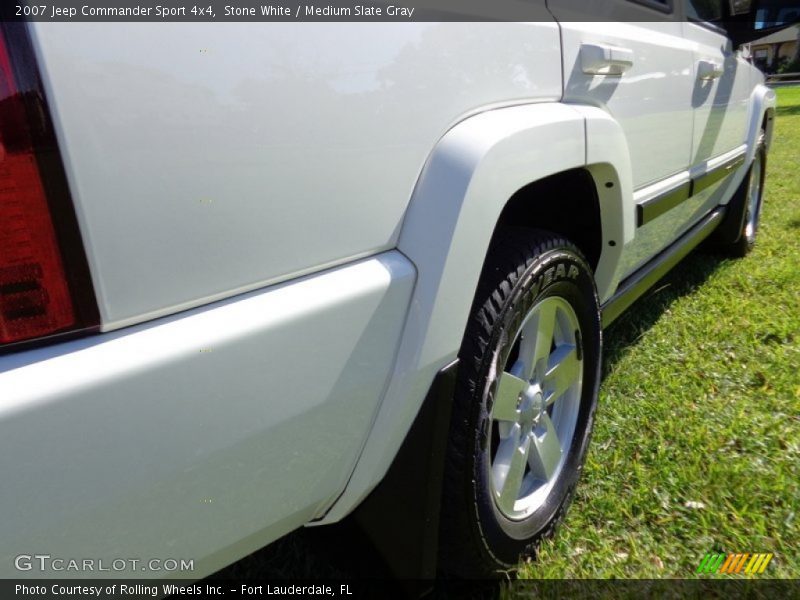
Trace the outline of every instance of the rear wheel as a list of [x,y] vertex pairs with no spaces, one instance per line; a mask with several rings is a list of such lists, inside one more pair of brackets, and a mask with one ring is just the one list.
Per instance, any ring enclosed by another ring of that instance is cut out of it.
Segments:
[[532,551],[540,539],[553,531],[568,505],[584,461],[596,405],[600,360],[600,322],[599,307],[591,269],[576,247],[560,236],[540,231],[509,229],[499,232],[487,258],[460,353],[461,358],[448,451],[442,511],[442,565],[448,572],[462,576],[489,576],[514,568],[522,554]]

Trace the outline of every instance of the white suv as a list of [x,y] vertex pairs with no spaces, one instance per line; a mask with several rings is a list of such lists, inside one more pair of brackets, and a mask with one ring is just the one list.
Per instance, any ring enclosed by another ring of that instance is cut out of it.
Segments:
[[0,41],[0,463],[0,575],[106,576],[63,568],[70,559],[135,559],[148,566],[111,568],[112,576],[162,576],[163,560],[191,560],[193,578],[210,573],[301,526],[337,522],[353,512],[375,533],[386,520],[401,519],[430,551],[441,531],[441,569],[466,576],[507,570],[557,523],[571,497],[586,453],[600,382],[601,330],[705,237],[735,256],[748,253],[756,232],[776,98],[737,47],[788,23],[784,1],[606,0],[597,3],[605,15],[634,14],[628,22],[577,22],[583,0],[529,0],[540,22],[406,23],[3,23]]

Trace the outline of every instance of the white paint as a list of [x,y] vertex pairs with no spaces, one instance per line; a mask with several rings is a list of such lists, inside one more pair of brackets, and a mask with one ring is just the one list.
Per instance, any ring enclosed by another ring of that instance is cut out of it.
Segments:
[[104,329],[108,330],[168,314],[395,247],[418,175],[435,143],[454,123],[491,105],[558,99],[562,93],[558,27],[553,23],[483,23],[34,23],[32,27],[96,287]]
[[[133,558],[194,558],[197,572],[181,574],[186,578],[205,575],[307,522],[345,484],[388,380],[414,280],[413,266],[396,251],[355,264],[240,298],[125,330],[0,358],[0,501],[5,515],[0,526],[0,575],[7,577],[41,576],[40,571],[16,572],[13,567],[15,554],[38,552],[60,557]],[[127,572],[105,576],[164,577],[166,573]],[[62,576],[80,577],[81,572],[60,572]]]
[[351,511],[384,475],[419,409],[436,372],[456,356],[492,232],[507,199],[527,183],[548,175],[585,165],[584,119],[580,112],[569,106],[558,104],[543,104],[509,108],[483,113],[461,123],[446,134],[435,148],[424,170],[414,194],[399,241],[399,249],[418,266],[418,278],[392,379],[361,457],[346,490],[323,522],[337,521]]

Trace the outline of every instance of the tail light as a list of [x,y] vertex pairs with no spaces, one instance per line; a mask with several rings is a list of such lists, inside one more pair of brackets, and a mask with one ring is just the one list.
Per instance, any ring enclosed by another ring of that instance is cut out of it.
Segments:
[[96,329],[99,322],[95,298],[72,204],[51,121],[25,24],[21,23],[3,23],[0,27],[0,348],[4,349],[22,342]]

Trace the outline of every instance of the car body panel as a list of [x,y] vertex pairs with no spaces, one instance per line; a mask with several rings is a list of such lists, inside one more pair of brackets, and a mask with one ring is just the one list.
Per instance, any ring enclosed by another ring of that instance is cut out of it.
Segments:
[[[695,61],[693,70],[695,85],[692,96],[692,105],[694,109],[694,129],[691,153],[691,165],[696,166],[736,149],[745,141],[748,111],[753,87],[752,74],[755,68],[744,60],[722,31],[706,24],[688,22],[682,24],[687,42],[692,43]],[[699,70],[702,61],[719,66],[721,74],[714,79],[702,80]]]
[[[621,126],[625,133],[630,151],[634,188],[638,189],[687,169],[690,163],[690,146],[693,128],[693,110],[689,101],[694,82],[691,67],[693,47],[682,38],[682,23],[666,20],[662,22],[634,23],[605,23],[599,28],[596,23],[567,22],[562,24],[564,44],[565,94],[563,99],[567,102],[597,106],[606,110]],[[583,47],[588,44],[597,44],[623,48],[633,53],[633,65],[621,76],[592,75],[583,72],[581,56]],[[657,150],[653,143],[654,139],[659,140]]]
[[383,477],[418,411],[437,371],[456,357],[491,236],[498,218],[508,198],[527,183],[551,174],[585,165],[585,118],[571,106],[555,103],[543,103],[488,111],[462,122],[447,133],[432,152],[415,190],[399,241],[399,249],[418,266],[419,274],[392,379],[361,457],[345,492],[321,523],[337,521],[350,512]]
[[561,90],[559,28],[553,23],[370,23],[366,24],[268,23],[157,23],[144,27],[139,23],[35,23],[31,26],[98,297],[103,329],[110,330],[217,300],[395,247],[413,187],[433,145],[454,123],[490,105],[560,98]]
[[[245,539],[261,546],[314,518],[344,487],[387,384],[415,277],[414,267],[400,253],[393,251],[357,263],[173,317],[111,333],[0,357],[0,504],[4,509],[0,571],[3,576],[81,576],[80,572],[15,571],[13,559],[17,553],[42,553],[65,558],[164,558],[194,560],[197,571],[208,573],[240,557],[234,550]],[[127,570],[110,572],[112,576],[164,576]]]

